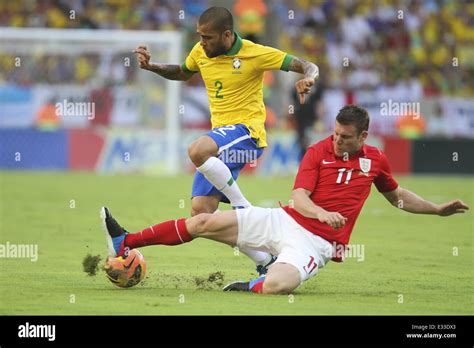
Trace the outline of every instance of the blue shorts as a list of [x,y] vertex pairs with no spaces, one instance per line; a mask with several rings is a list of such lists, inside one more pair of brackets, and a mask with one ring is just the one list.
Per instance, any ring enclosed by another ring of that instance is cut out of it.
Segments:
[[[235,181],[236,180],[242,168],[248,163],[253,164],[263,154],[263,148],[258,148],[256,140],[250,137],[250,132],[246,126],[241,123],[236,125],[231,125],[215,128],[206,134],[214,140],[219,148],[218,152],[218,156],[227,166],[230,170]],[[194,177],[192,189],[192,197],[217,195],[221,196],[221,202],[229,203],[229,200],[217,189],[197,170]]]

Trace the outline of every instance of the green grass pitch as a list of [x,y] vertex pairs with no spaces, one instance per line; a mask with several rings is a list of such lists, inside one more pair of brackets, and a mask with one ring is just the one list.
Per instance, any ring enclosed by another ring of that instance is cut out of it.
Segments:
[[[256,275],[253,263],[243,255],[235,256],[232,247],[201,239],[179,247],[155,246],[141,249],[147,261],[147,279],[132,289],[116,289],[100,270],[95,277],[83,273],[82,260],[87,253],[105,256],[106,247],[99,217],[100,205],[108,205],[121,224],[131,232],[165,220],[189,215],[192,176],[183,175],[173,179],[136,175],[105,176],[83,173],[48,173],[0,172],[0,244],[38,244],[39,256],[35,263],[28,259],[0,258],[0,314],[19,315],[137,315],[268,315],[363,315],[367,314],[398,315],[473,314],[473,224],[472,211],[447,218],[409,214],[391,207],[374,188],[362,211],[352,235],[351,244],[364,244],[364,261],[351,258],[342,264],[330,263],[315,277],[305,283],[290,296],[264,296],[248,293],[225,293],[220,290],[221,281],[207,282],[209,275],[221,271],[224,284],[233,280],[246,280]],[[474,179],[470,177],[415,176],[398,178],[401,185],[430,200],[440,203],[458,197],[472,207],[474,200]],[[277,207],[279,202],[288,202],[294,178],[259,178],[242,176],[239,185],[250,201],[256,205]]]

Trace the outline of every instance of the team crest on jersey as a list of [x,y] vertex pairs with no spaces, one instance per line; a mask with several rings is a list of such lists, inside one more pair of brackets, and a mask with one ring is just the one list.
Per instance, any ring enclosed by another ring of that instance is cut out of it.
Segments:
[[241,63],[240,59],[236,57],[236,58],[233,59],[233,68],[236,69],[240,69],[241,65]]
[[360,167],[363,173],[368,173],[370,171],[371,167],[371,159],[363,158],[359,158]]

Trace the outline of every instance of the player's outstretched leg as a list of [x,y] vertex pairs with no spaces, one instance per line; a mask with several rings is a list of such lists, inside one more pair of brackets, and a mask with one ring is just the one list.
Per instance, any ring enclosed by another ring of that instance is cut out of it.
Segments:
[[234,282],[227,285],[222,289],[225,291],[242,291],[269,294],[289,294],[301,284],[301,277],[297,268],[292,265],[285,263],[275,263],[269,270],[267,276],[262,276],[249,282],[239,281]]
[[191,241],[192,237],[188,232],[186,225],[185,218],[167,221],[156,225],[150,226],[136,233],[128,233],[112,216],[108,208],[102,206],[101,215],[108,245],[109,255],[113,257],[122,256],[127,252],[125,251],[132,249],[149,245],[176,245]]
[[129,233],[122,227],[118,223],[112,216],[108,208],[104,207],[101,210],[101,216],[106,234],[109,252],[112,257],[121,256],[125,254],[127,250],[153,245],[166,245],[170,246],[179,245],[191,241],[195,238],[202,237],[224,243],[232,246],[237,244],[238,229],[236,213],[232,211],[221,212],[216,214],[200,214],[191,218],[183,218],[167,221],[154,225],[148,227],[136,233]]

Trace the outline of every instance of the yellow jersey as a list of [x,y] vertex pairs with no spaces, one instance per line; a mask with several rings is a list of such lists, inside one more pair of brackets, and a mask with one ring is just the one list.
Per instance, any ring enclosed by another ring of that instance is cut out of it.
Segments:
[[190,73],[200,72],[206,87],[210,107],[212,128],[230,125],[243,124],[247,126],[251,135],[257,142],[258,147],[267,147],[266,134],[264,126],[266,115],[265,107],[263,101],[263,75],[266,70],[282,70],[287,71],[293,56],[274,48],[257,44],[241,38],[235,33],[236,39],[235,43],[227,53],[213,58],[208,58],[199,42],[193,48],[182,65],[183,71]]

